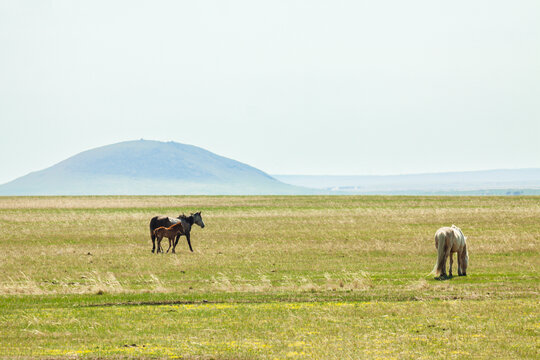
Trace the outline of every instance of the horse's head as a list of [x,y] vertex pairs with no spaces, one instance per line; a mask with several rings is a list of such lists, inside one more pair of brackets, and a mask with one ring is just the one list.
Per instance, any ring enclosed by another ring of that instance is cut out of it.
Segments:
[[201,213],[200,211],[196,213],[192,213],[191,216],[193,217],[194,223],[198,225],[202,228],[206,227],[202,219]]

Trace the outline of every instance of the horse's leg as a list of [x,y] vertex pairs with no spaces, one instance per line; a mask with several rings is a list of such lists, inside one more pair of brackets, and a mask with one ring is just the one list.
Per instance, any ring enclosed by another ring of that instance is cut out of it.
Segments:
[[462,253],[458,252],[457,258],[458,266],[458,276],[462,276]]
[[453,254],[450,250],[449,257],[450,261],[449,262],[449,275],[448,275],[450,278],[454,275],[452,275],[453,259]]
[[152,229],[151,232],[151,238],[153,246],[152,251],[153,254],[155,251],[155,246],[156,246],[155,242],[156,236],[154,234]]
[[440,278],[442,279],[447,278],[446,269],[446,265],[447,259],[449,255],[450,251],[449,247],[448,249],[445,249],[443,257],[442,267],[441,272]]
[[180,233],[178,233],[175,239],[175,244],[174,242],[173,251],[176,246],[178,242],[180,237],[181,237],[182,234]]
[[171,238],[168,238],[169,242],[169,246],[167,252],[168,253],[171,248],[172,243],[174,240],[174,236],[171,240]]
[[466,276],[466,264],[465,266],[467,254],[466,249],[462,251],[461,256],[461,276]]
[[163,250],[161,246],[161,243],[162,237],[159,237],[158,235],[157,242],[157,249],[156,253],[164,252],[163,251]]
[[193,252],[190,240],[190,234],[188,231],[185,235],[190,249],[191,251],[192,252]]
[[173,237],[172,243],[173,247],[172,249],[172,253],[175,253],[176,244],[178,243],[178,240],[180,236],[180,234],[179,234],[175,237]]

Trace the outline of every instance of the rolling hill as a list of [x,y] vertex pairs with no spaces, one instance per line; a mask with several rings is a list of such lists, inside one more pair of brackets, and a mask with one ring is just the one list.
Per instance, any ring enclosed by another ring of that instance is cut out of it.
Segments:
[[0,195],[133,195],[206,194],[310,194],[318,191],[282,183],[264,172],[243,163],[217,155],[199,147],[173,142],[148,141],[142,140],[122,142],[85,151],[43,170],[30,173],[0,186]]

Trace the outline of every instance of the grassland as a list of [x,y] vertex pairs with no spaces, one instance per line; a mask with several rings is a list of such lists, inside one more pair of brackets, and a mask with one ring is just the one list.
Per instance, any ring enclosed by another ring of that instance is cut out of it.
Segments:
[[[0,197],[0,358],[174,358],[197,359],[325,359],[538,358],[540,350],[539,277],[540,197],[314,197]],[[439,282],[428,276],[436,260],[433,235],[438,227],[452,224],[460,226],[468,237],[470,256],[469,276]],[[152,254],[148,226],[151,217],[158,214],[172,215],[201,210],[207,227],[192,230],[193,254],[182,239],[175,254]]]

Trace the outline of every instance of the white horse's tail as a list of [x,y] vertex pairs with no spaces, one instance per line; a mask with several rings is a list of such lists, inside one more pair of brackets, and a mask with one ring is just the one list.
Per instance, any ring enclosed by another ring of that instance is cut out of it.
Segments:
[[442,233],[436,233],[435,238],[435,240],[437,247],[438,256],[437,261],[432,271],[427,275],[430,276],[434,274],[437,276],[441,276],[442,270],[446,260],[445,254],[446,240],[446,234]]
[[425,276],[432,276],[432,275],[439,276],[437,275],[436,275],[437,265],[437,263],[436,263],[432,271],[428,274]]

